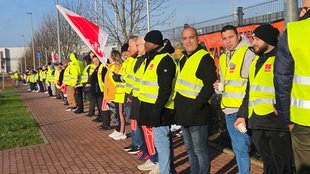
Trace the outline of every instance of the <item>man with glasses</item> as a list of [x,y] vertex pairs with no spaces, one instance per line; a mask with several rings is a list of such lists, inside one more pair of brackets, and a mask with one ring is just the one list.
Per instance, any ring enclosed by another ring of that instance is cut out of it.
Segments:
[[278,49],[276,56],[274,74],[275,74],[274,81],[276,93],[276,105],[279,117],[290,127],[295,164],[297,174],[298,173],[310,173],[310,104],[310,73],[309,69],[310,65],[310,53],[308,43],[310,39],[310,0],[303,0],[302,7],[299,16],[301,21],[288,23],[286,30],[279,40]]

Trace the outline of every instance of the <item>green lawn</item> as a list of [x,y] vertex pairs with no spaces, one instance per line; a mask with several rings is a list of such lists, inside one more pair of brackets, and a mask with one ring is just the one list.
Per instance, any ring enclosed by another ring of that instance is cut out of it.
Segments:
[[25,106],[22,101],[16,93],[0,93],[0,150],[10,149],[22,147],[44,143],[35,121],[31,117],[29,112],[27,111]]

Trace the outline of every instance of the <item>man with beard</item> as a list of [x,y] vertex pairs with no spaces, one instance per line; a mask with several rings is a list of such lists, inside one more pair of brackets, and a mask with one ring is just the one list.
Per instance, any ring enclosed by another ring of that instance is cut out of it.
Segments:
[[309,47],[307,43],[310,38],[309,27],[310,29],[310,0],[303,0],[302,6],[299,17],[300,17],[300,21],[288,23],[286,30],[279,40],[278,49],[276,56],[274,74],[274,83],[276,91],[276,106],[278,110],[279,116],[290,128],[296,171],[298,173],[310,173],[310,121],[309,117],[310,113],[310,106],[309,102],[310,98],[309,94],[310,87],[309,83],[310,79],[309,66],[310,68],[310,54]]
[[248,119],[248,127],[252,129],[252,135],[255,146],[262,159],[264,167],[264,174],[289,174],[293,172],[292,167],[292,151],[291,146],[290,133],[287,125],[283,123],[277,115],[277,111],[274,106],[275,102],[275,92],[273,80],[273,68],[275,57],[277,40],[279,33],[278,29],[275,28],[269,24],[265,24],[256,28],[253,32],[252,38],[253,36],[252,48],[256,56],[250,67],[249,74],[249,78],[247,86],[246,93],[241,106],[238,112],[238,118],[235,123],[235,128],[238,129],[237,125],[241,123],[246,124],[245,120]]

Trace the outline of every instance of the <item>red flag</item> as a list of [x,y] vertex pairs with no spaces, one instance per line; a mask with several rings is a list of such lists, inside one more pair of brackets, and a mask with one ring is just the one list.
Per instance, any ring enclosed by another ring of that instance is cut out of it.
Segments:
[[51,53],[52,57],[52,62],[57,62],[58,60],[56,54],[53,52]]
[[90,49],[96,54],[102,63],[106,64],[107,60],[107,59],[104,54],[103,50],[106,43],[107,42],[108,34],[102,30],[103,29],[88,20],[80,16],[65,8],[58,5],[56,5],[56,6],[60,12],[68,22],[70,25],[76,32]]

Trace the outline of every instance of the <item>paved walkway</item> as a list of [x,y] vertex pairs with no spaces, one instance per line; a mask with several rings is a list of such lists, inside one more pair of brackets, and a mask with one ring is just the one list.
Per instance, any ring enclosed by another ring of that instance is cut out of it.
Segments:
[[[0,151],[0,173],[4,174],[25,173],[98,173],[118,174],[149,173],[138,171],[137,166],[145,162],[137,161],[138,156],[131,155],[123,151],[123,147],[131,143],[130,139],[115,141],[107,136],[113,131],[101,131],[97,129],[98,123],[91,122],[91,118],[84,116],[85,114],[79,115],[64,111],[66,107],[58,100],[47,97],[47,94],[39,93],[31,93],[26,91],[19,93],[34,118],[37,122],[46,140],[46,144],[4,151]],[[221,174],[226,173],[237,173],[237,169],[234,158],[231,154],[225,153],[217,148],[210,147],[211,169],[211,173]],[[189,173],[189,164],[182,138],[174,138],[175,158],[175,164],[177,172],[181,174],[185,174]],[[251,169],[251,173],[262,173],[262,168],[252,164]],[[128,125],[125,130],[130,133],[130,128]]]

